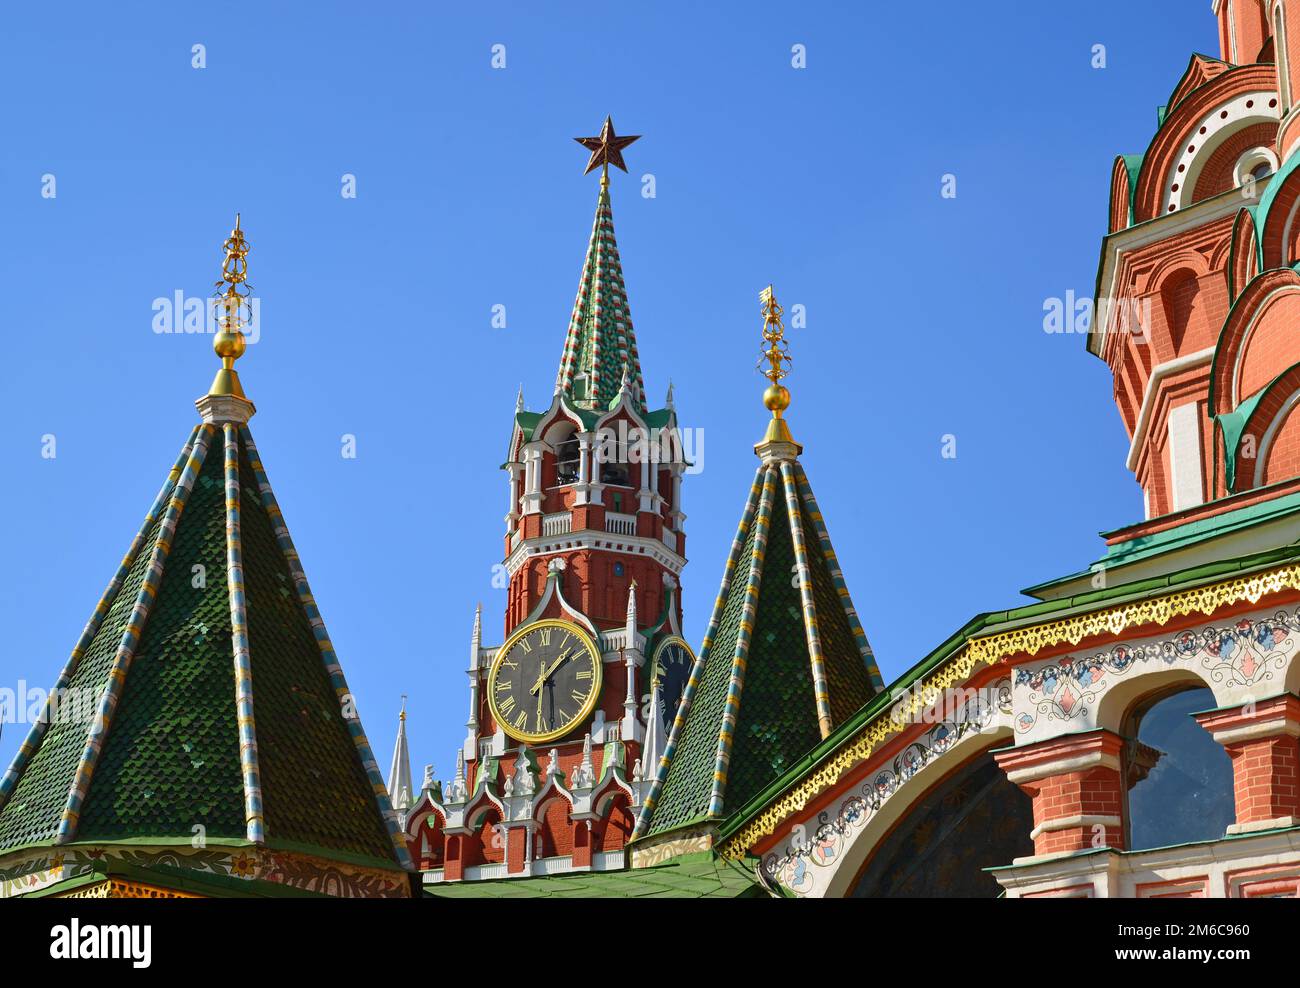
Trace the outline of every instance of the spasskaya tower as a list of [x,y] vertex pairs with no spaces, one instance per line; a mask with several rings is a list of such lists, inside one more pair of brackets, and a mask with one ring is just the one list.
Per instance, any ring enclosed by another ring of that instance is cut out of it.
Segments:
[[686,468],[670,385],[663,408],[651,409],[646,397],[613,222],[608,166],[626,170],[622,151],[639,138],[617,135],[608,117],[598,137],[576,139],[591,152],[586,171],[601,170],[595,218],[549,406],[530,411],[519,394],[504,468],[509,491],[503,564],[509,578],[501,646],[483,646],[481,612],[475,618],[468,671],[469,714],[453,780],[441,784],[427,775],[418,802],[406,811],[406,830],[426,883],[624,867],[624,848],[653,778],[695,657],[681,633],[680,575],[686,561],[680,485]]

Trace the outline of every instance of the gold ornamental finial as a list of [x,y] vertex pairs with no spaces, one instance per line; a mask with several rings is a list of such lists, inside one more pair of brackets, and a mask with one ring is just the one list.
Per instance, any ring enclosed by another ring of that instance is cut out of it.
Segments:
[[246,350],[246,340],[242,330],[244,323],[242,316],[252,291],[246,280],[249,246],[242,231],[238,212],[234,228],[223,244],[225,255],[222,266],[222,278],[215,283],[218,290],[214,295],[222,312],[218,319],[219,327],[213,343],[214,352],[222,359],[222,366],[214,379],[209,394],[245,398],[234,363]]
[[[764,324],[762,332],[764,344],[759,366],[763,374],[770,382],[763,395],[764,406],[772,411],[773,416],[763,442],[775,441],[794,442],[782,414],[790,403],[790,392],[780,382],[789,372],[786,366],[792,362],[784,335],[785,330],[782,321],[783,309],[776,300],[773,287],[770,283],[760,294]],[[768,364],[767,368],[762,367],[764,360]]]

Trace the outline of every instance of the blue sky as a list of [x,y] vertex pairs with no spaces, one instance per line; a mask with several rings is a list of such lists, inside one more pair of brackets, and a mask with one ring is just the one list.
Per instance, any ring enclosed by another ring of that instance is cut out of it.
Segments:
[[[808,326],[792,331],[791,422],[857,606],[887,680],[905,670],[976,612],[1015,605],[1022,587],[1081,568],[1101,552],[1097,534],[1142,515],[1107,371],[1076,336],[1043,333],[1045,299],[1092,294],[1113,154],[1143,151],[1192,50],[1218,54],[1208,0],[989,5],[944,0],[931,4],[194,4],[26,5],[7,11],[0,58],[9,86],[0,178],[7,325],[0,423],[4,653],[0,686],[51,685],[185,437],[217,364],[207,337],[153,333],[154,298],[209,293],[236,209],[251,243],[250,280],[262,302],[262,337],[239,366],[258,413],[251,426],[382,764],[388,764],[400,693],[409,693],[412,759],[449,777],[468,707],[464,670],[474,603],[483,601],[488,641],[500,641],[505,592],[491,587],[507,504],[504,457],[518,385],[534,409],[548,401],[594,210],[598,183],[571,137],[596,133],[608,112],[621,133],[643,134],[612,183],[615,221],[648,392],[658,400],[672,378],[681,422],[704,432],[703,471],[684,484],[690,562],[684,577],[687,636],[699,643],[754,466],[752,445],[763,433],[757,291],[772,280],[784,305],[804,304]],[[5,725],[0,758],[6,765],[27,726]],[[1106,45],[1106,68],[1091,68],[1093,44]],[[956,199],[940,197],[943,175],[956,176]],[[806,45],[807,68],[791,67],[793,45]],[[339,195],[344,174],[356,176],[356,199]],[[356,436],[356,459],[341,456],[342,435]],[[206,69],[191,67],[193,45],[206,46]],[[956,436],[956,459],[940,457],[945,434]],[[639,195],[644,174],[655,175],[656,198]],[[507,327],[492,328],[492,306],[505,305]],[[42,436],[56,436],[56,458],[42,458]],[[43,175],[54,175],[56,198],[41,197]],[[490,65],[495,44],[505,45],[505,69]]]

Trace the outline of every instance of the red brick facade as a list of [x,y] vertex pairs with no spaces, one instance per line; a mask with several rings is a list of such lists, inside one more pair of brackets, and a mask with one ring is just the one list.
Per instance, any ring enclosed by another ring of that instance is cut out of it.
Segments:
[[1000,767],[1033,801],[1035,855],[1043,855],[1105,847],[1123,848],[1123,794],[1121,760],[1123,740],[1112,732],[1101,730],[1000,751],[995,756]]

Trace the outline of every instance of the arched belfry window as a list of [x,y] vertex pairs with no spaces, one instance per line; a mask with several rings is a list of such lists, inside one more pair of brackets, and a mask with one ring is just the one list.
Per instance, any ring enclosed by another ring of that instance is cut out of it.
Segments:
[[608,485],[619,486],[631,486],[631,473],[629,465],[629,449],[627,444],[621,440],[612,429],[601,435],[596,451],[599,464],[600,483]]
[[1138,705],[1127,717],[1124,730],[1127,797],[1127,830],[1129,850],[1141,850],[1222,838],[1235,819],[1232,763],[1224,748],[1190,716],[1217,707],[1212,691],[1203,687],[1184,687],[1172,693],[1165,692]]
[[580,472],[580,462],[581,448],[575,432],[556,444],[557,482],[560,486],[575,483],[579,480]]

